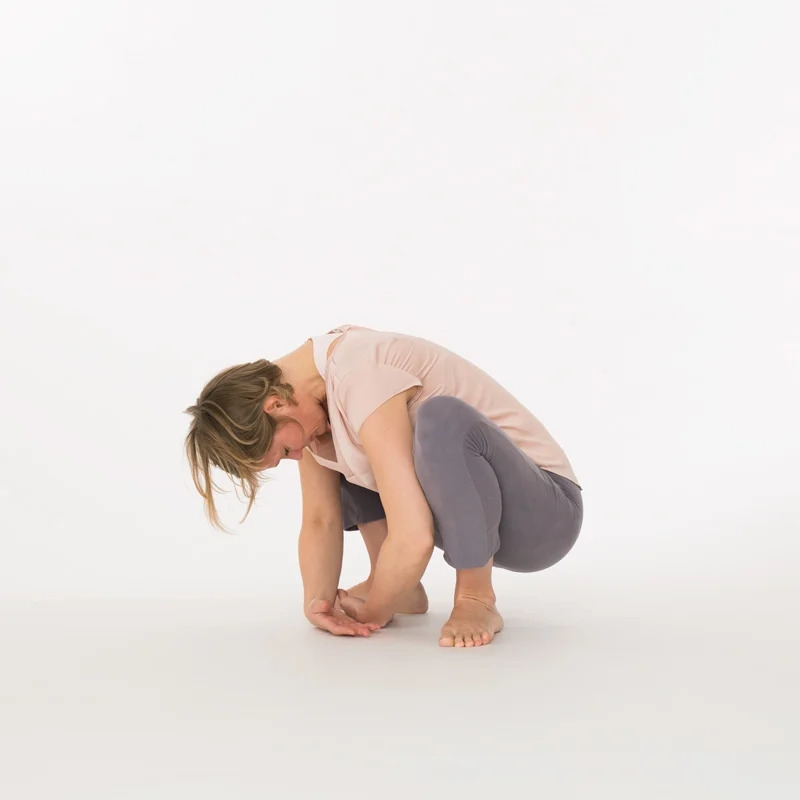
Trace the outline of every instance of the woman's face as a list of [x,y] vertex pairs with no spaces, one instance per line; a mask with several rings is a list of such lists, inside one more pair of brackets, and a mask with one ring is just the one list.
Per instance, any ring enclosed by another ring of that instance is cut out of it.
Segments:
[[283,458],[290,458],[294,460],[302,460],[302,448],[306,447],[312,437],[305,435],[302,425],[296,419],[286,419],[279,422],[274,435],[272,444],[262,462],[262,469],[274,468]]
[[330,430],[326,411],[320,404],[314,401],[309,402],[300,397],[298,406],[283,406],[284,414],[277,411],[273,414],[277,424],[272,444],[261,462],[261,470],[275,468],[286,457],[298,461],[302,459],[302,451],[315,438]]

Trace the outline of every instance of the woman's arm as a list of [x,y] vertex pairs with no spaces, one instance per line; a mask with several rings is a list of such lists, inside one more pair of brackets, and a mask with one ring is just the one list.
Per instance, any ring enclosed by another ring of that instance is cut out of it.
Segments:
[[375,566],[375,572],[366,603],[360,610],[359,618],[362,622],[371,621],[385,623],[394,612],[393,606],[399,595],[414,588],[422,576],[434,549],[434,518],[416,474],[412,448],[413,432],[407,404],[410,394],[417,391],[416,386],[395,395],[372,412],[363,423],[359,432],[362,445],[367,454],[386,515],[388,531]]
[[434,548],[433,544],[420,544],[419,538],[401,531],[394,531],[390,528],[379,553],[371,586],[365,603],[358,614],[358,619],[363,623],[374,622],[383,625],[393,616],[397,598],[417,586],[431,558]]
[[310,603],[316,599],[322,599],[334,604],[342,565],[343,553],[343,530],[321,524],[306,524],[301,527],[298,544],[299,561],[304,591],[304,614],[308,616]]
[[373,623],[362,623],[335,606],[337,584],[341,571],[343,547],[343,530],[322,524],[302,525],[298,546],[301,572],[304,589],[304,614],[312,625],[335,635],[366,636],[381,626]]

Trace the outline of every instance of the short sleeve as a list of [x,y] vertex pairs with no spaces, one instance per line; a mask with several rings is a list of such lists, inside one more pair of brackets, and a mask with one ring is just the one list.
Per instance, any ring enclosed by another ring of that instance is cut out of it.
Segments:
[[422,387],[422,381],[410,372],[394,366],[383,364],[371,364],[348,371],[339,381],[335,391],[337,404],[345,420],[351,429],[357,435],[368,416],[385,402],[397,394],[414,386]]

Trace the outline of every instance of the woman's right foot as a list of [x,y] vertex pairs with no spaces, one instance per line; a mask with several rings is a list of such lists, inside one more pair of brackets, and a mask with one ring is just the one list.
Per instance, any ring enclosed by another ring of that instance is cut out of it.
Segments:
[[456,597],[453,610],[449,619],[442,628],[439,645],[446,647],[469,647],[485,645],[491,642],[496,634],[503,628],[503,620],[497,610],[493,600],[489,598],[483,599],[463,597]]
[[[419,614],[426,613],[428,609],[428,598],[422,583],[418,583],[418,585],[399,600],[394,613],[413,614]],[[368,580],[360,583],[347,590],[348,594],[357,597],[366,601],[372,581]]]

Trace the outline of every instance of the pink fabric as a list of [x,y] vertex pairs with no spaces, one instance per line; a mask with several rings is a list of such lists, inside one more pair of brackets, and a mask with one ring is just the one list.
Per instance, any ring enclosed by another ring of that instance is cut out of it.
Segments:
[[[472,406],[500,427],[518,447],[540,467],[568,478],[577,484],[578,480],[564,452],[540,421],[493,378],[466,359],[441,346],[423,338],[354,325],[342,325],[322,335],[312,337],[315,364],[326,384],[327,404],[334,447],[325,447],[314,441],[307,449],[320,464],[342,473],[352,483],[377,492],[377,486],[365,452],[360,444],[358,434],[363,423],[370,414],[392,396],[413,386],[421,387],[408,405],[412,428],[420,404],[434,395],[454,395]],[[327,360],[327,349],[340,336],[344,337]]]

